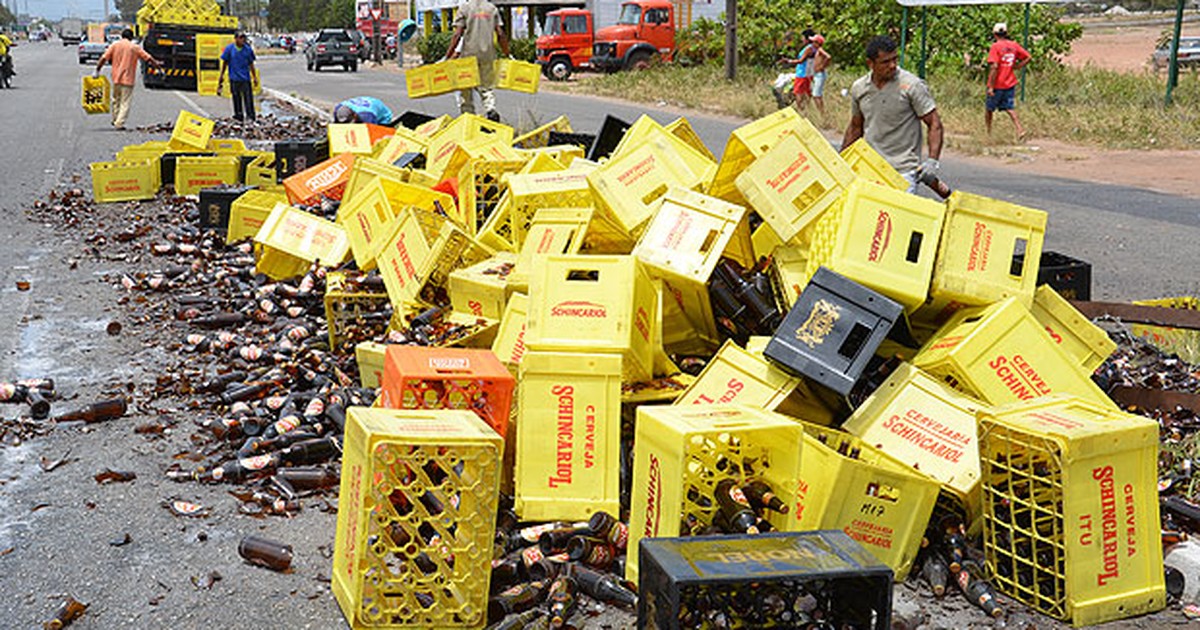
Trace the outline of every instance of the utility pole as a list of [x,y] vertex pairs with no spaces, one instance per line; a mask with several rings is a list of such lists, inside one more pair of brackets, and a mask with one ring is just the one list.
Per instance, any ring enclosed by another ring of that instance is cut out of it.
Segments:
[[725,67],[725,78],[730,81],[734,80],[736,76],[737,58],[737,37],[736,33],[737,27],[737,5],[736,0],[726,0],[726,10]]

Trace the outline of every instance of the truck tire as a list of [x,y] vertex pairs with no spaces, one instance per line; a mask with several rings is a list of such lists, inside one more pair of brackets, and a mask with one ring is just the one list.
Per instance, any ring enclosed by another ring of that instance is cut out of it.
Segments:
[[627,60],[626,67],[627,70],[644,70],[649,68],[658,56],[653,56],[648,52],[643,50],[632,53]]
[[357,72],[358,70],[358,64],[359,63],[355,62],[351,64],[350,64],[348,68],[349,72]]
[[558,57],[551,60],[546,67],[546,76],[550,79],[556,81],[565,81],[572,75],[573,68],[568,58],[562,57]]

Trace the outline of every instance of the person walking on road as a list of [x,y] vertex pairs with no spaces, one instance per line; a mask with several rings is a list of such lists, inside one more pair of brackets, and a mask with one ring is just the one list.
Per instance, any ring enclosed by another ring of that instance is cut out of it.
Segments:
[[234,111],[233,118],[240,122],[253,123],[256,119],[253,92],[253,82],[257,74],[255,63],[256,56],[246,37],[245,32],[238,32],[235,36],[234,42],[226,46],[221,55],[220,76],[218,83],[218,93],[222,92],[222,86],[227,68]]
[[392,110],[379,98],[362,96],[345,100],[336,105],[333,111],[333,118],[335,123],[366,123],[386,126],[391,124],[394,118]]
[[[887,36],[875,36],[866,45],[866,55],[869,72],[855,81],[850,88],[851,116],[841,146],[846,147],[864,136],[869,145],[874,149],[909,182],[909,192],[915,193],[918,182],[936,183],[943,140],[943,126],[933,98],[925,82],[913,74],[898,67],[898,55],[896,42]],[[923,162],[921,158],[922,122],[928,132],[928,155]]]
[[112,65],[112,126],[118,129],[123,129],[130,110],[137,73],[138,59],[155,67],[162,67],[162,62],[152,56],[133,41],[133,30],[127,28],[122,31],[121,39],[110,45],[98,60],[94,75],[99,76],[102,68],[107,63]]
[[1006,111],[1013,122],[1018,142],[1024,140],[1025,133],[1014,106],[1015,87],[1018,82],[1016,72],[1022,69],[1029,61],[1031,56],[1021,45],[1010,38],[1005,23],[996,23],[992,33],[994,42],[990,48],[987,61],[989,66],[985,117],[986,132],[990,137],[992,129],[993,115],[995,111]]
[[475,113],[473,91],[478,91],[482,105],[489,120],[500,121],[496,108],[494,91],[495,85],[495,74],[493,68],[497,44],[504,55],[509,56],[509,40],[503,29],[502,19],[496,7],[487,0],[467,0],[459,5],[454,22],[454,30],[445,59],[475,56],[479,69],[480,85],[476,88],[463,90],[455,94],[460,113]]

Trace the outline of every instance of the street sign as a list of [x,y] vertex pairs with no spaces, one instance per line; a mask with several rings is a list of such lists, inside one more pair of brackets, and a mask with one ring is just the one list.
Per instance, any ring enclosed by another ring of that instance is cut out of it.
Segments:
[[378,8],[371,8],[370,12],[372,19],[377,20],[381,19],[382,15],[382,10]]

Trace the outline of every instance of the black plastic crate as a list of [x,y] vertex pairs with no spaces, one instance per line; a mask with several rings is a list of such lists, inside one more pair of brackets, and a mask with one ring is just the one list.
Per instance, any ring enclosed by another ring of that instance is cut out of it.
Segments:
[[1037,284],[1048,284],[1064,298],[1070,300],[1089,301],[1091,296],[1092,269],[1089,263],[1052,251],[1042,251],[1040,259]]
[[818,617],[833,624],[827,627],[869,630],[890,629],[893,571],[841,530],[740,536],[716,536],[642,539],[639,546],[639,580],[638,629],[681,630],[696,628],[751,628],[756,627],[805,628]]
[[232,203],[245,193],[256,187],[250,186],[235,186],[233,187],[217,187],[201,189],[199,193],[199,226],[203,229],[213,229],[224,231],[228,229]]
[[414,130],[421,125],[435,118],[435,117],[421,113],[412,111],[406,111],[397,118],[393,123],[397,123],[407,129]]
[[572,133],[553,131],[548,132],[548,146],[570,145],[580,147],[587,151],[595,141],[596,136],[592,134],[580,133]]
[[417,152],[407,152],[400,155],[397,159],[393,161],[392,165],[399,168],[404,168],[423,169],[426,164],[426,157],[423,153]]
[[214,152],[166,152],[161,155],[159,159],[161,185],[174,185],[175,179],[176,161],[178,157],[210,157],[218,155]]
[[327,137],[298,140],[282,141],[276,142],[274,146],[277,181],[281,182],[288,177],[311,167],[328,159],[329,155],[329,147]]
[[804,376],[844,396],[849,394],[882,342],[903,319],[903,306],[887,297],[821,266],[814,275],[765,348],[764,355],[789,373]]
[[619,143],[631,124],[615,117],[607,114],[605,119],[590,148],[586,158],[594,161],[608,157]]

